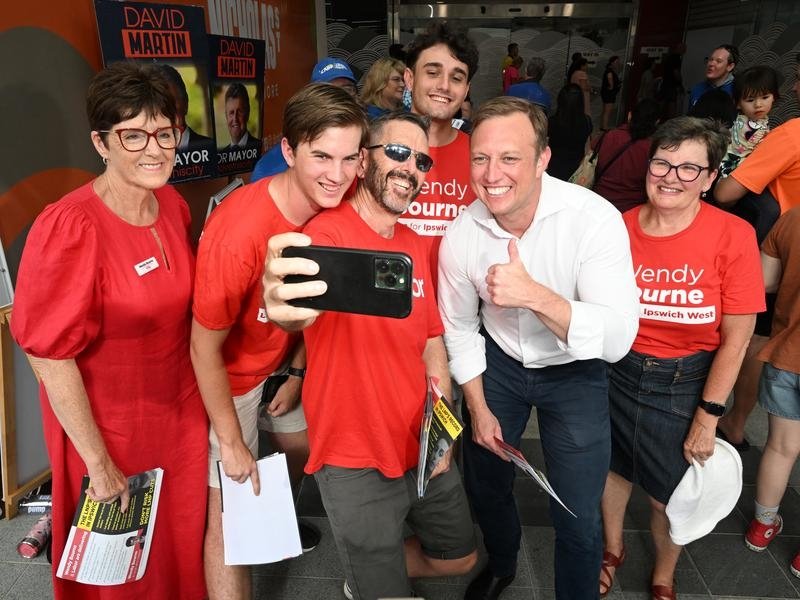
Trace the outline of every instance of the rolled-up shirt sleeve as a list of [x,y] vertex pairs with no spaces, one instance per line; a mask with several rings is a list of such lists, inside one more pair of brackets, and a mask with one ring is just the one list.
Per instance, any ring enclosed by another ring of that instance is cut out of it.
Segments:
[[439,271],[438,300],[440,313],[445,329],[444,339],[448,354],[450,373],[460,385],[483,373],[486,369],[485,340],[480,333],[479,298],[478,292],[468,275],[466,265],[461,263],[454,252],[449,238],[446,234],[439,249]]
[[608,362],[617,362],[629,351],[638,331],[639,305],[628,234],[620,215],[614,215],[599,225],[592,235],[583,236],[581,252],[582,258],[576,283],[576,299],[569,299],[572,311],[566,342],[558,341],[559,347],[577,360],[600,358]]

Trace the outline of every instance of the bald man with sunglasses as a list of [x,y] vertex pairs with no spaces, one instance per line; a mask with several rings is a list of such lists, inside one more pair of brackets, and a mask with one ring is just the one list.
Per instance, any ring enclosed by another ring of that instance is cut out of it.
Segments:
[[[477,559],[474,532],[460,476],[448,452],[435,469],[422,500],[416,500],[416,473],[419,451],[418,437],[426,388],[426,375],[437,377],[445,395],[449,398],[450,382],[441,321],[432,287],[426,241],[397,220],[420,191],[433,162],[428,153],[427,121],[412,113],[390,113],[370,123],[370,141],[363,151],[356,192],[338,207],[326,210],[309,223],[302,234],[290,233],[270,238],[264,278],[265,304],[270,321],[291,331],[303,329],[307,353],[307,374],[302,393],[311,449],[305,471],[316,478],[346,575],[345,596],[365,600],[412,595],[409,577],[455,576],[470,571]],[[323,294],[326,284],[314,281],[297,284],[283,284],[285,274],[316,274],[318,266],[308,259],[280,257],[283,249],[290,245],[301,246],[311,244],[407,253],[413,259],[412,310],[404,320],[291,307],[286,300]],[[404,539],[405,524],[415,534]]]

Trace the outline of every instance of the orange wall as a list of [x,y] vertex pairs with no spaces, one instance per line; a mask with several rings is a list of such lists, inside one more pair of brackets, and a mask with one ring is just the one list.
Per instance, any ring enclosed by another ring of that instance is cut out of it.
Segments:
[[[88,81],[102,63],[92,0],[27,0],[7,4],[0,15],[0,54],[4,57],[0,72],[0,104],[4,109],[4,117],[17,125],[14,144],[5,138],[0,163],[0,237],[5,248],[12,247],[44,206],[98,174],[102,166],[89,142],[88,125],[82,103]],[[165,3],[201,6],[206,11],[206,32],[264,39],[267,45],[263,134],[269,146],[280,134],[283,106],[291,95],[305,83],[316,60],[313,0],[173,0]],[[224,186],[227,178],[181,184],[177,186],[192,207],[195,234],[199,234],[209,196]]]

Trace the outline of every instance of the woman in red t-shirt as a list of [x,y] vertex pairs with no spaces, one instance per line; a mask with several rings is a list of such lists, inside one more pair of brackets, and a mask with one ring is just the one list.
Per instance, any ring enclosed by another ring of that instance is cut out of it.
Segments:
[[52,468],[52,566],[57,569],[80,496],[82,478],[89,474],[88,498],[101,503],[119,502],[124,511],[129,501],[129,477],[159,467],[164,470],[156,528],[144,532],[152,541],[146,571],[140,580],[112,586],[87,585],[53,577],[55,599],[108,600],[151,598],[199,600],[206,596],[202,558],[206,495],[208,424],[189,358],[189,331],[194,261],[189,235],[190,215],[184,199],[166,183],[172,172],[181,131],[171,86],[158,66],[119,62],[96,74],[90,85],[86,102],[92,142],[106,167],[102,174],[46,208],[30,229],[19,270],[11,330],[39,376],[44,435]]
[[765,310],[759,253],[753,230],[747,223],[700,200],[712,185],[727,144],[727,136],[709,121],[681,116],[662,125],[653,136],[646,183],[648,202],[625,213],[640,299],[640,327],[631,351],[610,369],[609,394],[612,436],[611,468],[602,501],[605,547],[600,577],[600,595],[605,596],[612,587],[616,569],[624,562],[623,519],[634,482],[640,485],[651,499],[651,532],[656,552],[650,591],[654,600],[675,599],[673,575],[682,548],[671,541],[665,506],[692,461],[702,464],[714,453],[716,424],[737,376],[755,321],[755,313]]

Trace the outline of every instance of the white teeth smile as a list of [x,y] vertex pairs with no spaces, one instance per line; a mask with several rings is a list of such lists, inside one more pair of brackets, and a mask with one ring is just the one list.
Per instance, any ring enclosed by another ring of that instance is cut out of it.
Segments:
[[431,94],[430,99],[436,102],[443,103],[445,104],[450,102],[450,99],[446,97],[440,96],[432,95]]
[[393,184],[394,185],[404,190],[408,190],[411,186],[407,181],[399,179],[394,178],[391,180]]
[[327,185],[320,183],[320,186],[327,192],[332,193],[337,192],[340,186],[337,185],[333,186]]
[[498,196],[503,194],[507,192],[511,189],[511,186],[505,186],[503,187],[485,187],[486,190],[489,195]]
[[658,188],[662,191],[669,193],[679,193],[681,190],[674,188],[673,188],[661,186]]

